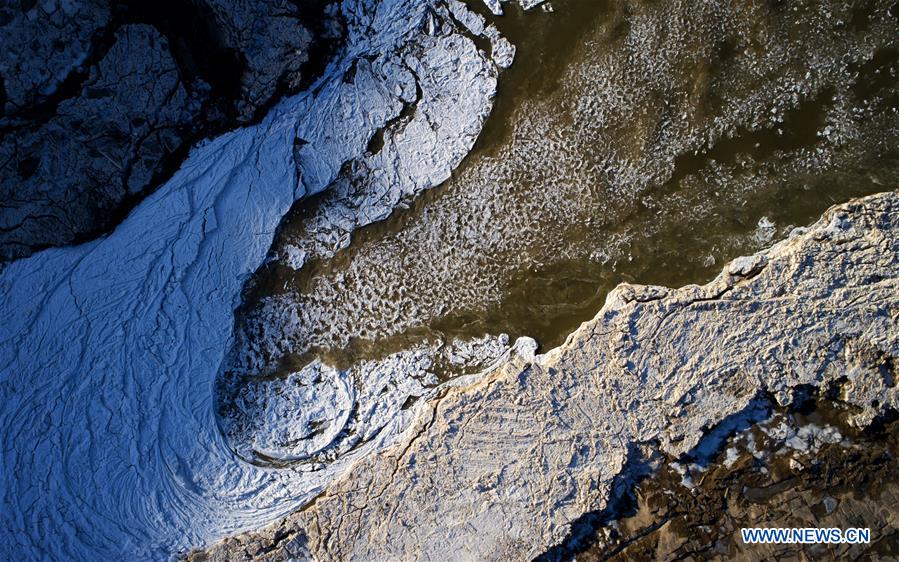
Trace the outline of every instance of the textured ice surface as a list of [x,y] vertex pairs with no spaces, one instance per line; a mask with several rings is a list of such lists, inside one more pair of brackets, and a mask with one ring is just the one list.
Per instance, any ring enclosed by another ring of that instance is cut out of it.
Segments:
[[290,0],[192,0],[188,2],[111,2],[107,0],[31,0],[23,2],[0,2],[0,218],[0,260],[18,259],[45,247],[66,245],[90,239],[113,228],[130,209],[172,174],[195,140],[212,137],[241,125],[256,123],[273,103],[306,87],[320,72],[340,35],[321,2],[299,4]]
[[[126,199],[142,193],[164,169],[167,155],[185,143],[195,124],[201,121],[203,95],[193,93],[182,77],[164,36],[150,25],[132,24],[119,27],[113,35],[113,43],[82,81],[80,93],[63,99],[49,109],[20,108],[20,114],[0,115],[0,235],[0,259],[24,256],[41,247],[60,245],[109,226]],[[26,73],[10,69],[4,71],[0,62],[0,77]],[[58,43],[76,42],[67,36]]]
[[296,465],[298,470],[315,470],[374,438],[404,410],[438,386],[440,373],[447,367],[471,371],[484,370],[510,350],[508,335],[464,341],[422,343],[378,360],[361,361],[344,371],[333,368],[316,359],[288,376],[240,378],[231,382],[226,400],[229,407],[220,418],[225,439],[238,455],[254,463],[278,466]]
[[[263,262],[278,223],[296,199],[324,189],[333,183],[344,164],[360,157],[373,135],[417,96],[424,98],[464,77],[466,87],[453,89],[458,98],[429,115],[454,134],[462,130],[473,143],[494,94],[496,66],[453,27],[445,3],[397,0],[346,0],[341,7],[348,23],[348,43],[311,91],[281,102],[258,126],[235,131],[196,148],[173,178],[148,198],[109,236],[80,246],[45,251],[8,265],[0,274],[0,424],[2,497],[0,559],[160,559],[239,530],[257,526],[299,507],[351,459],[393,432],[360,432],[369,443],[315,471],[262,468],[240,461],[225,444],[214,413],[213,383],[231,339],[233,315],[244,281]],[[281,384],[298,386],[267,406],[279,425],[258,444],[264,451],[289,445],[298,457],[326,446],[346,421],[341,409],[355,397],[341,375],[321,367],[318,373],[301,372]],[[393,157],[407,160],[418,188],[443,181],[464,145],[422,159],[403,153]],[[304,412],[291,411],[287,401],[314,398],[317,402]],[[415,81],[422,64],[441,77],[439,82]],[[380,429],[403,419],[367,412]],[[418,144],[410,130],[399,153]],[[435,140],[428,136],[419,146],[432,147]],[[288,428],[285,415],[301,423]]]
[[[329,144],[301,145],[297,153],[302,160],[301,175],[307,190],[312,193],[328,188],[332,203],[319,209],[308,221],[302,234],[293,241],[294,255],[303,250],[307,257],[332,257],[336,251],[349,246],[351,233],[359,227],[385,218],[402,202],[407,201],[423,190],[445,181],[472,146],[491,108],[499,68],[508,68],[514,57],[514,47],[480,16],[454,1],[440,14],[429,14],[425,20],[425,34],[414,44],[385,55],[372,63],[362,58],[344,72],[358,84],[378,84],[364,108],[357,105],[355,91],[345,91],[346,99],[338,98],[328,117],[310,124],[314,131],[341,128],[337,125],[350,114],[364,110],[381,118],[369,125],[372,129],[361,144],[336,135]],[[465,27],[462,31],[490,39],[493,63],[488,62],[475,44],[462,34],[447,34],[444,28],[451,25],[449,15]],[[369,144],[370,135],[385,121],[389,122]],[[299,130],[299,138],[305,138],[307,131]]]
[[503,15],[503,9],[500,0],[484,0],[485,4],[492,13],[499,16]]
[[[844,406],[851,425],[868,426],[878,413],[899,407],[899,389],[894,384],[899,348],[899,191],[852,201],[833,208],[806,231],[727,267],[711,283],[678,288],[620,284],[591,322],[586,322],[559,347],[535,357],[533,341],[517,340],[514,352],[496,367],[444,391],[416,412],[415,424],[393,446],[359,461],[320,495],[313,504],[270,527],[223,542],[195,559],[222,562],[257,552],[270,561],[292,558],[300,544],[312,560],[443,560],[508,560],[557,559],[558,545],[577,548],[602,513],[620,512],[615,499],[645,477],[662,456],[681,461],[679,471],[687,488],[703,483],[703,468],[731,434],[770,416],[772,407],[798,406],[811,397],[833,396]],[[795,431],[785,426],[780,437],[786,448],[810,453],[842,439],[834,427],[810,426]]]
[[519,5],[525,10],[529,10],[543,3],[546,0],[518,0]]
[[242,394],[238,404],[241,412],[251,412],[246,421],[254,423],[252,448],[267,457],[287,461],[308,458],[320,452],[332,443],[345,428],[350,416],[354,398],[353,386],[348,378],[342,371],[317,363],[287,377],[270,381],[259,381]]
[[[484,3],[493,14],[498,16],[502,16],[504,12],[501,2],[506,2],[510,0],[484,0]],[[529,10],[545,2],[545,0],[516,0],[523,10]]]

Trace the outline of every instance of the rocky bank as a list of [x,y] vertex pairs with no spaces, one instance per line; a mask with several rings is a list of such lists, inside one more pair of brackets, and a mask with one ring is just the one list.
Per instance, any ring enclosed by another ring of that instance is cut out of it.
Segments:
[[[786,408],[774,408],[771,417],[734,434],[709,461],[685,464],[662,457],[656,470],[631,490],[624,490],[611,508],[579,518],[579,539],[568,541],[537,559],[543,562],[574,557],[581,562],[600,560],[678,560],[701,559],[731,560],[836,559],[889,559],[899,548],[899,490],[895,478],[899,465],[899,424],[893,414],[861,430],[845,422],[852,409],[835,399],[841,387],[837,384],[818,397],[812,395]],[[781,528],[869,528],[870,544],[745,545],[739,529],[746,527]]]
[[0,223],[0,261],[24,257],[39,249],[87,240],[114,227],[142,199],[176,171],[195,141],[259,120],[274,102],[311,84],[343,37],[343,22],[328,2],[275,0],[248,3],[229,0],[168,0],[156,2],[90,0],[85,2],[44,0],[6,3],[0,9]]

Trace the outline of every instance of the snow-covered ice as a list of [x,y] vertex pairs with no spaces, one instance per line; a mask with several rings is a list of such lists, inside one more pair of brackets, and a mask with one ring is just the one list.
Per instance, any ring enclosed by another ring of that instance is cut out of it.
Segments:
[[[461,99],[439,116],[447,126],[462,125],[473,142],[486,115],[470,119],[461,112],[488,103],[495,92],[496,64],[455,30],[446,9],[456,1],[345,0],[341,7],[348,23],[347,47],[331,63],[323,78],[305,93],[281,102],[260,124],[223,135],[194,149],[180,171],[132,212],[112,234],[79,246],[47,250],[8,265],[0,274],[0,419],[2,497],[0,559],[157,559],[171,557],[231,533],[261,526],[299,507],[352,460],[402,428],[402,417],[378,423],[389,429],[318,471],[264,468],[241,461],[225,444],[214,413],[213,383],[232,340],[233,316],[244,282],[264,261],[279,221],[296,199],[327,188],[345,163],[363,154],[371,138],[417,94],[413,73],[399,67],[410,59],[396,56],[428,41],[428,60],[456,61],[483,71],[458,74],[472,81],[459,91],[473,99]],[[434,162],[421,160],[416,182],[428,188],[447,178],[446,161],[457,163],[457,154],[437,154]],[[305,420],[341,424],[328,414],[351,397],[339,384],[324,394],[325,405]]]

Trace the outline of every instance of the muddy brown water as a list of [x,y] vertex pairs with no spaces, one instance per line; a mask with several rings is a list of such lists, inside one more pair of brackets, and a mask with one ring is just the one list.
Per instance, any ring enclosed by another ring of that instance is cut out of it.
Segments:
[[[797,226],[808,225],[833,203],[899,186],[897,66],[899,9],[891,2],[653,2],[572,0],[554,2],[552,14],[538,9],[525,13],[508,4],[504,17],[490,18],[518,48],[515,64],[502,76],[495,108],[472,153],[445,184],[423,194],[385,220],[354,232],[351,246],[330,259],[313,261],[298,273],[277,262],[262,268],[249,285],[236,324],[245,341],[257,340],[263,323],[278,348],[265,359],[293,369],[313,354],[339,366],[392,353],[426,339],[470,338],[499,333],[534,336],[544,350],[560,344],[571,331],[597,313],[610,289],[622,282],[675,286],[710,281],[726,261],[768,246]],[[330,204],[327,194],[298,204],[282,225],[273,252],[292,241],[315,206]],[[290,323],[272,318],[267,307],[290,307],[296,313]],[[470,2],[472,8],[487,15],[480,3]]]

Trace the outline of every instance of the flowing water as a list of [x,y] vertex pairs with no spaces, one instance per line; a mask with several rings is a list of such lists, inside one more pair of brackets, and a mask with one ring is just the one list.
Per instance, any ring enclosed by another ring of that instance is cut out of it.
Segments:
[[[353,232],[350,246],[295,271],[276,260],[260,271],[249,287],[238,320],[238,348],[254,341],[255,364],[281,365],[274,372],[290,371],[315,355],[343,368],[421,343],[502,333],[534,336],[545,350],[560,343],[580,323],[596,314],[610,288],[623,281],[675,286],[710,280],[726,260],[765,247],[795,226],[808,224],[830,205],[857,196],[896,187],[899,170],[897,155],[897,5],[886,2],[728,2],[716,4],[573,0],[553,3],[554,12],[508,8],[505,16],[491,19],[518,48],[515,64],[502,77],[496,106],[474,150],[447,183],[407,203],[386,220]],[[284,222],[272,255],[305,236],[305,222],[334,203],[326,194],[313,201],[301,201]],[[232,367],[249,366],[238,353]]]
[[[331,188],[313,201],[300,201],[282,223],[268,262],[248,285],[236,321],[235,343],[218,381],[218,411],[224,436],[234,452],[253,463],[280,465],[324,462],[376,434],[384,419],[408,407],[441,381],[482,369],[507,349],[511,337],[530,336],[546,351],[599,311],[608,291],[621,282],[675,286],[709,281],[728,260],[763,248],[816,219],[827,207],[854,197],[898,187],[899,91],[897,87],[897,5],[884,2],[658,2],[573,0],[524,14],[511,8],[494,23],[519,48],[514,65],[501,76],[496,105],[474,149],[443,185],[400,203],[387,218],[357,229],[352,190]],[[344,435],[329,435],[334,419],[316,410],[317,396],[346,415]],[[378,152],[383,142],[376,134],[368,149]],[[414,108],[392,126],[401,127]],[[360,172],[345,165],[347,177]]]

